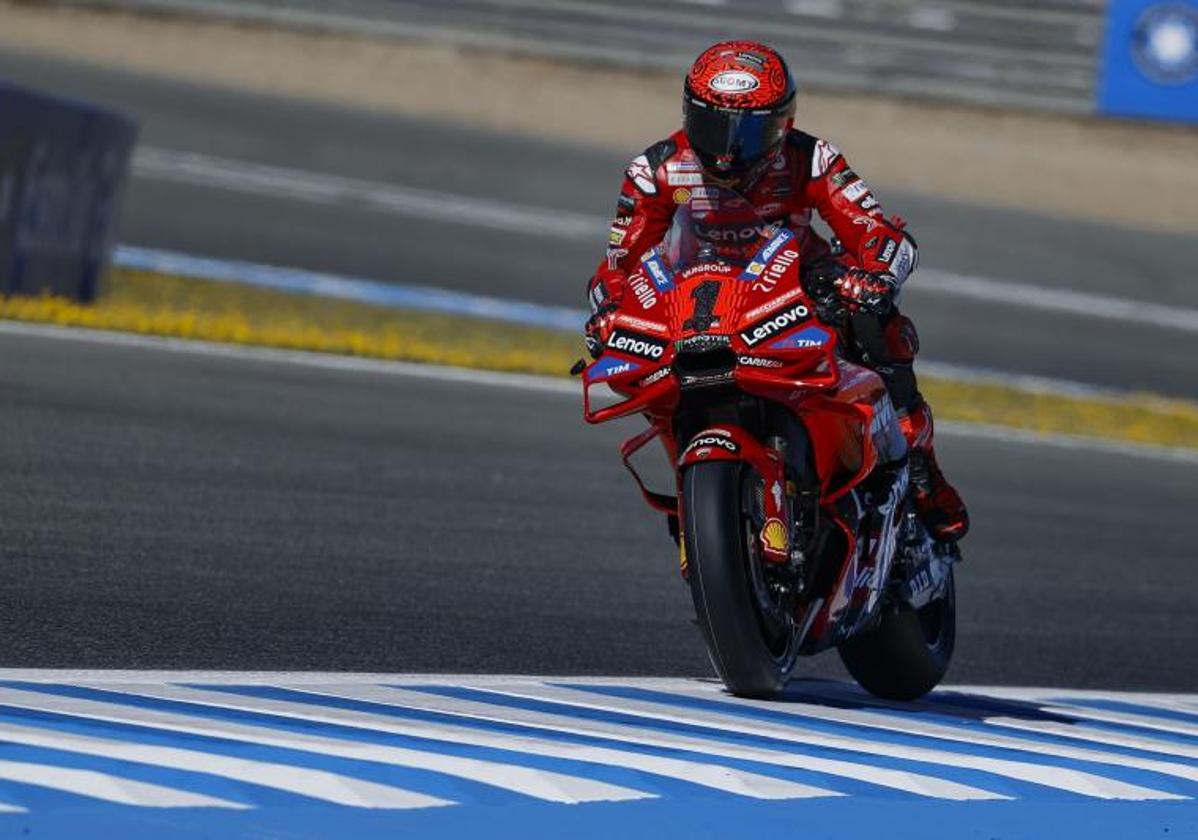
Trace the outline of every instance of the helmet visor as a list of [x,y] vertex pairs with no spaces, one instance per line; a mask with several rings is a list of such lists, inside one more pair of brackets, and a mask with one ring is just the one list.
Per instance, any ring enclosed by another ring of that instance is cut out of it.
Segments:
[[691,145],[706,166],[723,171],[737,170],[751,165],[775,149],[785,135],[790,115],[787,109],[747,111],[716,108],[688,97],[685,110],[685,130]]

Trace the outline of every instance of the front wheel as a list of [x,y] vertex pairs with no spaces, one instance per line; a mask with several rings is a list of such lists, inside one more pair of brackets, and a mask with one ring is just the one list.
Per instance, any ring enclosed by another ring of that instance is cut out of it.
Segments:
[[841,658],[850,673],[859,684],[873,695],[884,699],[906,701],[918,699],[933,689],[940,681],[947,670],[955,644],[955,592],[953,575],[950,567],[944,594],[917,610],[904,607],[885,612],[876,626],[841,643],[838,649]]
[[689,583],[698,620],[714,669],[732,693],[749,697],[768,697],[780,691],[789,679],[797,657],[798,635],[786,603],[778,598],[779,588],[772,584],[757,546],[759,522],[761,478],[741,462],[717,461],[689,466],[683,476],[684,537]]

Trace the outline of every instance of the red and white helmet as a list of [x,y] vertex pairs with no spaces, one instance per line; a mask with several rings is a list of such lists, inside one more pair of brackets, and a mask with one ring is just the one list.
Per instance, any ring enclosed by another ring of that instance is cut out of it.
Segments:
[[729,41],[712,45],[697,58],[686,77],[683,101],[683,127],[693,149],[706,169],[719,178],[747,178],[759,171],[779,149],[794,120],[796,85],[784,59],[771,47],[755,41]]

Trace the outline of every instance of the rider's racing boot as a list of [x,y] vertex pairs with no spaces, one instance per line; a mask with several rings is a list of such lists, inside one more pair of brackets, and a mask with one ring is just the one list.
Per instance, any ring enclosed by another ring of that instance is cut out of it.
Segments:
[[965,536],[969,528],[969,516],[963,501],[957,491],[947,480],[938,465],[933,446],[933,422],[930,407],[921,399],[918,404],[899,416],[900,424],[910,450],[910,476],[917,510],[925,526],[935,538],[948,542],[955,542]]

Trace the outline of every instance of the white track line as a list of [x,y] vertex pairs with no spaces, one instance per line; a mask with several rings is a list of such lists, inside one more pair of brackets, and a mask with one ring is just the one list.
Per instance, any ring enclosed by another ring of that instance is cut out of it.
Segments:
[[[416,363],[381,360],[320,353],[149,336],[127,333],[0,320],[0,334],[155,350],[200,356],[256,362],[287,364],[329,370],[415,378],[467,385],[475,385],[570,396],[580,399],[581,387],[576,380]],[[946,434],[1008,443],[1040,445],[1073,450],[1082,449],[1185,464],[1198,464],[1198,451],[1077,436],[1034,432],[1007,427],[942,421],[936,428]]]
[[390,786],[362,780],[339,774],[297,766],[227,756],[194,750],[94,737],[54,730],[0,722],[0,743],[12,743],[65,751],[180,770],[209,774],[350,807],[389,809],[422,808],[455,804],[450,801]]
[[192,153],[142,147],[137,150],[133,160],[133,173],[139,177],[331,206],[358,206],[378,211],[454,224],[469,225],[527,235],[570,239],[595,243],[601,242],[609,220],[564,210],[533,207],[504,202],[386,184],[358,179]]
[[836,792],[710,763],[661,757],[635,752],[539,738],[530,732],[527,736],[492,732],[476,728],[403,719],[339,708],[172,686],[135,684],[109,685],[105,688],[141,696],[194,703],[224,709],[233,709],[358,728],[375,732],[436,740],[455,744],[484,747],[531,755],[631,769],[755,799],[794,799],[835,796]]
[[316,694],[375,702],[398,707],[432,711],[481,722],[512,723],[560,733],[598,737],[662,749],[685,750],[701,754],[793,768],[856,780],[922,796],[955,800],[1002,799],[1007,797],[975,787],[928,775],[809,755],[738,744],[711,739],[587,719],[423,693],[379,685],[318,685],[298,684],[289,687]]
[[211,807],[244,810],[251,806],[240,803],[89,770],[34,763],[0,760],[0,779],[7,781],[57,790],[89,798],[125,805],[156,808],[178,808]]
[[502,687],[489,686],[479,689],[508,696],[562,703],[571,706],[686,724],[806,745],[979,771],[1102,799],[1186,799],[1178,795],[1071,769],[1028,762],[971,755],[930,748],[890,744],[755,720],[750,721],[732,714],[721,714],[648,701],[619,698],[534,683]]
[[[915,717],[903,717],[865,710],[849,710],[807,702],[769,702],[739,699],[736,704],[774,713],[874,729],[982,746],[1013,750],[1088,762],[1137,768],[1198,782],[1198,767],[1155,759],[1130,756],[1126,754],[1057,744],[985,732],[976,727],[966,728],[926,722]],[[707,700],[730,700],[722,688],[707,684],[696,684],[694,688],[680,688],[671,693]]]
[[1041,310],[1076,316],[1097,318],[1198,333],[1198,309],[1160,304],[1067,289],[1052,288],[1017,282],[995,280],[930,269],[920,269],[912,278],[911,291],[943,294],[1003,305]]
[[423,770],[461,778],[550,802],[570,803],[631,800],[655,798],[654,794],[580,777],[497,762],[443,755],[435,752],[379,745],[165,712],[108,702],[77,699],[15,689],[0,688],[0,704],[35,710],[39,709],[79,718],[140,726],[151,729],[226,739],[317,754]]
[[[558,209],[540,208],[489,199],[424,190],[285,167],[151,147],[138,148],[133,161],[133,172],[140,177],[332,206],[358,206],[378,211],[500,230],[537,237],[545,236],[595,243],[600,242],[610,219]],[[953,296],[1005,305],[1198,333],[1198,309],[1171,306],[1080,291],[989,279],[927,268],[919,270],[912,282],[911,291]]]

